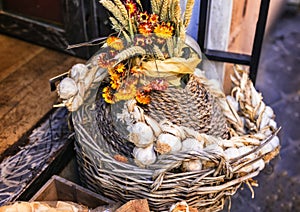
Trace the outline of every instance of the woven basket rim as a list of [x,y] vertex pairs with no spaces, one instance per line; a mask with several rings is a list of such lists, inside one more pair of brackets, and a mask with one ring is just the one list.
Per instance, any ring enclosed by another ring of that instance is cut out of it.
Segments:
[[[243,159],[250,154],[256,153],[271,141],[277,134],[280,128],[276,130],[270,135],[258,146],[249,153],[241,156],[230,161],[215,152],[181,152],[177,154],[161,156],[159,163],[155,164],[148,169],[141,168],[133,164],[128,164],[115,160],[113,156],[114,152],[107,152],[105,144],[95,140],[91,136],[92,129],[88,126],[88,130],[84,130],[86,123],[86,114],[90,113],[90,117],[94,117],[92,101],[88,101],[75,113],[73,113],[73,121],[75,124],[75,131],[77,135],[76,151],[80,166],[83,172],[83,178],[86,178],[87,186],[94,190],[104,193],[107,197],[128,199],[137,198],[148,198],[150,201],[150,206],[155,210],[165,209],[177,200],[184,198],[176,196],[179,191],[187,196],[192,198],[187,203],[198,208],[222,209],[224,206],[224,200],[235,193],[242,183],[258,175],[261,170],[253,170],[246,174],[236,178],[232,178],[235,171],[242,168],[270,155],[273,157],[277,155],[280,147],[278,147],[272,151],[255,158],[249,161]],[[194,158],[200,158],[215,161],[219,164],[215,169],[201,171],[181,173],[173,173],[169,171],[176,167],[185,160],[189,160]],[[241,75],[235,77],[241,79],[244,74],[244,72],[240,70],[237,72]],[[175,180],[178,187],[176,193],[173,188]],[[184,189],[188,185],[194,189]],[[208,194],[215,197],[209,199]],[[202,201],[199,200],[199,196],[203,197]],[[101,134],[97,138],[101,140]],[[129,194],[124,196],[124,192]],[[160,201],[161,197],[165,201]],[[221,95],[216,92],[215,95]],[[92,118],[93,122],[97,121]],[[95,99],[92,96],[91,100]]]

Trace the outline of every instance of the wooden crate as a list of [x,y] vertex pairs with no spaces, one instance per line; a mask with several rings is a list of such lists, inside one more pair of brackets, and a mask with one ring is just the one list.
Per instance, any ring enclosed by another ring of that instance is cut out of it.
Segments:
[[35,201],[69,201],[87,206],[89,208],[95,208],[99,206],[110,205],[114,205],[115,202],[91,191],[78,185],[58,176],[54,175],[33,197],[29,200],[30,202]]

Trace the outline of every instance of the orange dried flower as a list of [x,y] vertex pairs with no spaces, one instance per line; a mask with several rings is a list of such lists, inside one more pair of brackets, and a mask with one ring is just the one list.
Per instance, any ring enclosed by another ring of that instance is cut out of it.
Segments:
[[149,23],[153,25],[156,25],[157,24],[159,20],[159,16],[155,14],[151,14],[149,18]]
[[123,49],[124,47],[124,45],[122,39],[119,38],[114,36],[111,36],[107,38],[106,42],[108,46],[114,49],[119,51]]
[[114,155],[114,159],[120,162],[124,163],[128,163],[128,159],[126,157],[119,154],[115,154],[117,155]]
[[139,33],[143,34],[141,35],[147,36],[151,34],[153,30],[152,25],[148,23],[143,23],[139,25],[138,29]]
[[99,54],[98,61],[98,65],[103,68],[107,68],[111,66],[112,65],[112,61],[111,63],[109,56],[106,52],[103,52]]
[[162,24],[158,24],[154,29],[154,32],[157,37],[165,39],[171,38],[173,34],[174,28],[170,23],[165,23],[163,22]]
[[120,75],[116,73],[112,73],[111,75],[110,73],[110,78],[112,81],[116,81],[120,80]]
[[132,16],[137,12],[137,8],[136,3],[132,2],[134,1],[128,0],[127,0],[125,4],[126,9],[127,9],[130,16]]
[[142,92],[138,91],[136,97],[137,102],[139,102],[141,104],[149,104],[151,100],[150,95],[145,93],[146,92]]
[[133,75],[131,76],[137,77],[141,77],[144,73],[144,69],[143,71],[142,67],[138,66],[133,66],[130,71],[130,73]]
[[141,35],[138,35],[134,37],[134,45],[137,46],[141,46],[141,47],[145,46],[145,37]]

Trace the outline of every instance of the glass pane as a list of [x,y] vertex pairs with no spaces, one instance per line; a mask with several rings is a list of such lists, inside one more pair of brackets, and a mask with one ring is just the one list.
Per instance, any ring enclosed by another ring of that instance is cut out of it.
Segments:
[[17,14],[18,14],[42,20],[46,22],[48,22],[61,25],[63,24],[63,18],[62,14],[61,1],[59,0],[21,0],[23,1],[17,0],[3,0],[3,10]]
[[209,18],[208,22],[207,43],[207,48],[210,49],[217,50],[226,51],[244,54],[251,54],[255,34],[256,24],[258,18],[260,3],[262,1],[238,0],[211,0],[211,9]]
[[229,37],[232,6],[232,0],[210,0],[210,9],[208,19],[208,28],[206,38],[206,47],[209,49],[225,51],[227,51]]

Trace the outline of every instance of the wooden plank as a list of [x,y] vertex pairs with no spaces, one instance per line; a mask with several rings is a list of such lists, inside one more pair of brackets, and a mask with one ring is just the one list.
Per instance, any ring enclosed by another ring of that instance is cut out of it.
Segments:
[[57,191],[57,186],[55,181],[52,177],[51,179],[47,181],[45,185],[32,197],[30,201],[53,201],[58,200]]
[[95,208],[99,206],[106,205],[110,204],[111,205],[116,203],[111,200],[106,198],[99,194],[97,194],[89,190],[69,181],[56,175],[54,175],[29,201],[69,201],[81,204],[89,207],[90,208]]
[[42,51],[44,50],[44,48],[25,42],[3,35],[0,34],[0,64],[1,68],[0,75],[0,82],[4,79],[10,74],[17,70],[33,58]]
[[[0,59],[4,55],[8,54],[9,56],[5,57],[5,64],[0,63],[0,73],[4,73],[0,83],[0,154],[16,142],[29,130],[50,110],[57,99],[57,96],[55,92],[51,93],[48,80],[52,77],[62,73],[69,69],[73,64],[85,61],[83,60],[50,50],[42,48],[37,48],[33,46],[26,44],[15,42],[20,49],[16,48],[19,52],[23,52],[22,57],[14,58],[12,53],[9,47],[11,44],[6,48],[0,50]],[[5,38],[1,37],[3,42],[7,41],[12,42],[16,41],[15,39]],[[28,48],[32,53],[33,54],[28,53]],[[16,65],[16,59],[19,64]]]

